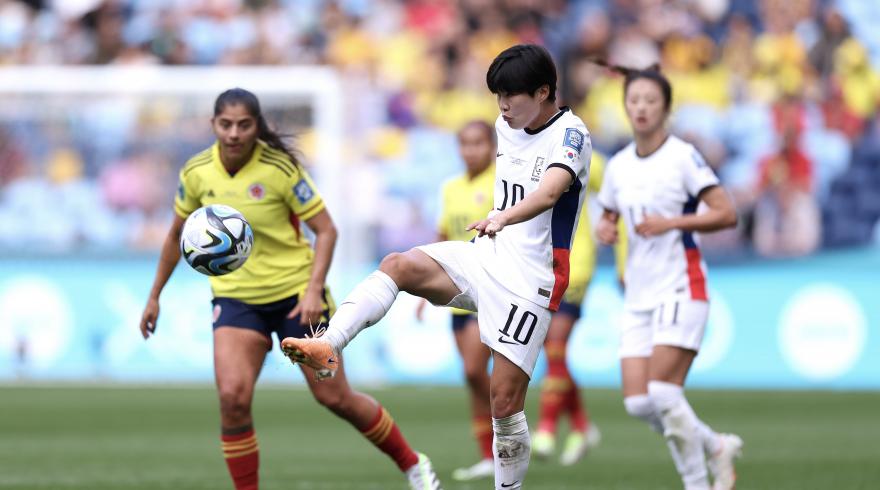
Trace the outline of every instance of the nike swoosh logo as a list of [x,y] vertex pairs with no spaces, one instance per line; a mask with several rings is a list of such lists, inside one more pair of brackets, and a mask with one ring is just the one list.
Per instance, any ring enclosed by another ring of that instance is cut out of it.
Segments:
[[505,338],[504,336],[499,336],[499,337],[498,341],[502,343],[513,345],[516,345],[516,343],[506,339]]
[[515,482],[509,484],[503,483],[501,485],[502,488],[508,488],[513,486],[520,482],[516,481],[513,481]]
[[501,153],[496,153],[496,158],[499,157],[503,156],[505,154]]

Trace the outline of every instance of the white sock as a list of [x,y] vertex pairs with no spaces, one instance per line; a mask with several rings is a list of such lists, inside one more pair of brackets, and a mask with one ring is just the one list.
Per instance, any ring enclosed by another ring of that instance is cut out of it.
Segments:
[[530,437],[526,417],[523,411],[500,419],[492,419],[494,435],[494,442],[495,456],[494,460],[495,470],[495,489],[500,490],[510,490],[521,489],[528,468],[530,457]]
[[648,394],[641,394],[629,396],[624,398],[625,409],[629,415],[643,420],[649,425],[652,430],[662,435],[664,430],[663,425]]
[[384,272],[376,270],[360,283],[354,289],[339,306],[331,319],[327,330],[322,337],[330,342],[333,347],[340,351],[363,329],[378,322],[388,311],[395,300],[399,290],[395,282]]
[[709,489],[708,475],[702,437],[697,426],[698,420],[686,400],[682,387],[671,383],[651,380],[648,384],[648,390],[651,400],[664,427],[664,433],[678,471],[682,478],[686,489]]
[[688,402],[687,408],[691,413],[694,420],[697,431],[701,438],[704,450],[708,454],[713,454],[720,450],[721,446],[721,441],[718,433],[713,430],[696,415],[692,408]]

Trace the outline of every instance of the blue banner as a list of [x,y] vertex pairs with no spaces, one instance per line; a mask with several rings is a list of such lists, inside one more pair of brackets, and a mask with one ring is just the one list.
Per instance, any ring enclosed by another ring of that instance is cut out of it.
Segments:
[[[184,265],[180,265],[163,293],[156,336],[145,342],[137,328],[155,270],[156,259],[53,259],[0,261],[0,380],[155,381],[212,381],[211,291],[205,278]],[[880,257],[877,251],[848,251],[795,260],[748,262],[735,265],[710,267],[709,281],[712,304],[709,328],[688,383],[694,387],[880,389],[880,297],[877,285]],[[355,383],[461,383],[461,368],[445,309],[428,307],[422,322],[415,320],[416,298],[403,294],[383,321],[363,332],[345,351],[347,373]],[[619,383],[617,323],[623,302],[610,268],[599,268],[569,346],[569,361],[575,376],[584,386],[615,386]],[[265,381],[302,383],[302,377],[279,352],[276,342],[261,376]],[[334,280],[337,303],[369,270],[362,270]],[[544,373],[544,359],[540,359],[535,378]]]

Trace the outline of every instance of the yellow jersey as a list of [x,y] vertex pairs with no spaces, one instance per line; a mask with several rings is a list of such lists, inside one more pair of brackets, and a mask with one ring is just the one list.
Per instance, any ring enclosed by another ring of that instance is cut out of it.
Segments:
[[[447,181],[444,185],[442,191],[441,217],[439,223],[438,232],[448,240],[457,241],[468,241],[476,236],[476,232],[464,230],[468,225],[474,222],[485,218],[494,206],[493,196],[495,175],[495,165],[494,163],[472,179],[465,173]],[[472,314],[467,310],[452,308],[452,313],[456,315]]]
[[492,209],[494,204],[493,197],[495,174],[495,165],[493,164],[472,179],[465,173],[446,182],[443,187],[442,195],[441,215],[438,232],[448,240],[455,241],[469,241],[476,235],[476,231],[465,231],[466,226],[474,222],[485,218]]
[[227,297],[253,304],[265,304],[301,293],[305,288],[311,276],[314,253],[310,243],[301,232],[301,223],[313,217],[326,207],[310,177],[300,165],[293,163],[285,153],[270,147],[262,141],[258,141],[251,159],[232,176],[221,163],[218,143],[191,158],[180,171],[179,186],[174,205],[176,214],[184,218],[200,207],[212,204],[224,204],[239,210],[250,224],[254,234],[254,244],[249,258],[241,268],[227,275],[210,278],[212,290],[215,297]]

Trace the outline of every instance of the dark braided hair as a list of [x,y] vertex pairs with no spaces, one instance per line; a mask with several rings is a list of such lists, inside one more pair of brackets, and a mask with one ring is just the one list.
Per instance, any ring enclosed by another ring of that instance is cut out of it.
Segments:
[[631,83],[640,79],[646,79],[655,82],[659,87],[664,98],[664,107],[667,112],[669,111],[672,103],[672,89],[671,84],[667,78],[660,72],[660,65],[656,63],[645,69],[637,69],[611,64],[604,59],[590,58],[589,61],[593,63],[606,68],[625,77],[624,84],[624,96],[625,96]]
[[221,93],[215,101],[214,108],[214,117],[218,116],[226,106],[231,105],[240,104],[244,106],[250,115],[256,119],[257,125],[257,137],[264,142],[270,147],[286,154],[294,165],[299,165],[299,160],[294,149],[285,144],[284,139],[290,136],[280,134],[272,130],[268,125],[262,113],[259,101],[255,94],[247,90],[240,88],[232,88]]

